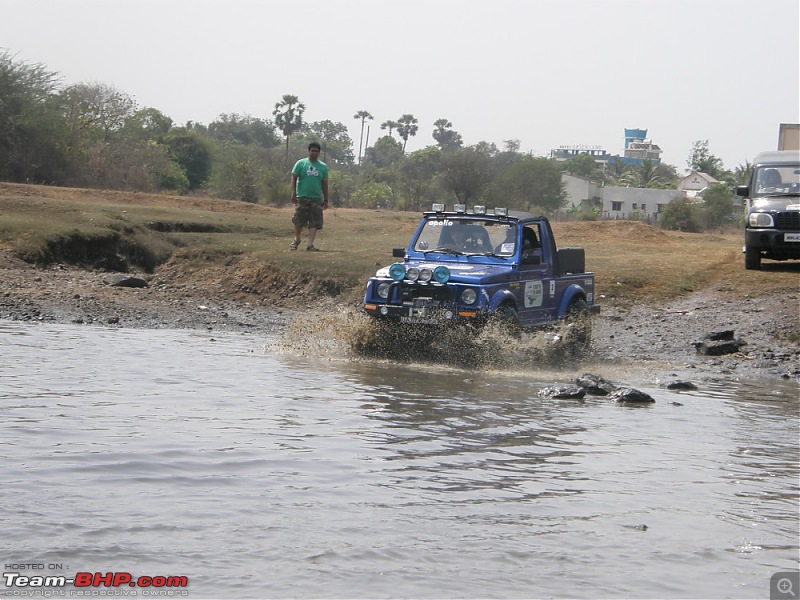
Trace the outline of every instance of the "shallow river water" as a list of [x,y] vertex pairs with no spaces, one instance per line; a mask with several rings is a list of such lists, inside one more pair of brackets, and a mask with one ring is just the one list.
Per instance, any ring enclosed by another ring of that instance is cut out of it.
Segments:
[[647,406],[622,406],[597,396],[575,401],[538,399],[540,387],[570,381],[576,373],[485,372],[277,351],[263,337],[237,334],[0,323],[0,553],[5,573],[75,577],[75,573],[127,573],[134,577],[186,577],[188,587],[35,587],[4,576],[0,596],[100,594],[113,595],[187,594],[196,598],[768,598],[772,574],[798,569],[798,384],[791,382],[706,382],[693,392],[672,392],[642,380],[635,385],[657,399]]

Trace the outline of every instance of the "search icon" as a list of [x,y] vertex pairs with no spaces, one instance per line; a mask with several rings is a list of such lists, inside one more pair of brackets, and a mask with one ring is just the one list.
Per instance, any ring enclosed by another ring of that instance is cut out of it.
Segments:
[[793,591],[792,581],[788,578],[785,577],[778,580],[776,586],[779,592],[783,594],[788,594],[793,597],[797,597]]

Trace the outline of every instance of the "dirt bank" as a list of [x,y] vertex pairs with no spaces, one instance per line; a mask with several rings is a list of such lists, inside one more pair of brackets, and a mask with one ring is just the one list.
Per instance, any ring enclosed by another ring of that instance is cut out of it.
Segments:
[[[110,274],[57,265],[46,268],[35,268],[0,249],[0,320],[66,323],[108,327],[149,328],[183,328],[261,333],[275,333],[288,325],[298,308],[324,313],[356,304],[357,292],[321,295],[318,282],[271,272],[262,265],[244,258],[227,265],[202,269],[176,259],[160,267],[154,275],[144,275],[148,288],[113,287],[107,283]],[[776,378],[800,380],[800,291],[787,295],[735,299],[712,289],[692,293],[664,304],[603,305],[601,314],[593,320],[592,363],[650,365],[655,369],[686,376],[732,378]],[[709,333],[732,329],[736,338],[746,342],[738,353],[721,356],[699,355],[693,345]]]

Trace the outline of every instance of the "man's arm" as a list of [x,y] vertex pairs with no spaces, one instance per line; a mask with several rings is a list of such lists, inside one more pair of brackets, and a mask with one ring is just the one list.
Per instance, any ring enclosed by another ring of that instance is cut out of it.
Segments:
[[324,178],[322,182],[323,198],[323,208],[327,208],[329,200],[327,199],[329,198],[328,193],[328,181],[327,177],[325,178]]
[[296,191],[297,181],[297,175],[293,173],[291,175],[291,203],[296,205],[297,201]]

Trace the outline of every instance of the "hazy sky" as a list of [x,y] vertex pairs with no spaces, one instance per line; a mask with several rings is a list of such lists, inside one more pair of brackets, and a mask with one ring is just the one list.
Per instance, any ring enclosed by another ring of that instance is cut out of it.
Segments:
[[181,125],[189,120],[207,124],[224,112],[271,119],[275,103],[285,94],[297,95],[306,106],[306,121],[329,119],[347,124],[358,151],[359,124],[353,117],[359,109],[372,113],[370,144],[381,135],[380,124],[409,112],[419,119],[419,132],[407,144],[410,151],[436,143],[431,136],[435,119],[448,118],[467,145],[516,139],[524,150],[540,156],[561,145],[600,146],[612,153],[622,153],[625,128],[644,128],[664,152],[662,159],[684,172],[693,141],[707,139],[711,150],[730,169],[751,159],[758,151],[776,149],[779,122],[800,122],[800,10],[797,0],[338,0],[300,2],[263,0],[0,0],[0,46],[26,63],[39,63],[62,77],[63,83],[102,82],[133,96],[140,107],[155,107]]

